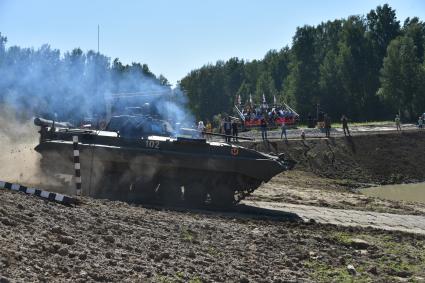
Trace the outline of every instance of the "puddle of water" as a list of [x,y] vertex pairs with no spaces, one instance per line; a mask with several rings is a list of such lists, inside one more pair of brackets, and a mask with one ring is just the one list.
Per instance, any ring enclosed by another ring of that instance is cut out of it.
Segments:
[[377,197],[390,200],[397,200],[415,202],[425,203],[425,183],[417,183],[415,184],[388,185],[376,187],[367,188],[361,191],[366,195],[369,196]]

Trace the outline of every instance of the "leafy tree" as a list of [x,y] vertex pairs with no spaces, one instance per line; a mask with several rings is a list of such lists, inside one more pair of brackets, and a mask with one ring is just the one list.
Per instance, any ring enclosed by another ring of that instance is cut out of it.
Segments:
[[425,78],[423,65],[421,65],[413,39],[407,36],[400,36],[392,41],[388,47],[386,58],[385,56],[383,67],[381,71],[381,87],[378,92],[381,97],[392,106],[392,108],[406,114],[407,118],[414,118],[416,114],[423,110],[425,106],[423,96],[425,91],[423,82]]
[[374,49],[377,54],[379,58],[383,58],[385,55],[387,47],[392,40],[397,37],[400,33],[400,26],[399,22],[396,17],[396,11],[391,8],[387,3],[382,6],[378,6],[375,10],[371,10],[367,15],[368,30],[368,34],[373,44]]
[[257,82],[256,87],[256,97],[261,99],[261,100],[258,101],[262,101],[262,98],[263,93],[265,97],[267,102],[269,103],[273,102],[273,98],[277,93],[275,86],[275,83],[270,73],[266,72],[260,76],[260,77]]
[[294,37],[293,42],[290,67],[290,72],[287,78],[285,95],[288,100],[295,102],[295,107],[299,112],[304,114],[309,112],[315,107],[316,103],[320,103],[320,97],[318,91],[318,83],[319,65],[315,57],[316,47],[315,49],[316,32],[315,28],[311,26],[305,26],[301,28],[298,28]]
[[404,34],[412,39],[416,48],[416,55],[420,61],[424,61],[425,36],[425,23],[420,21],[419,18],[415,17],[411,19],[409,17],[405,20],[402,31]]
[[251,85],[244,80],[240,86],[236,94],[237,96],[238,94],[241,98],[241,102],[244,104],[246,104],[248,101],[249,103],[249,96],[251,93],[251,89],[252,89]]
[[368,60],[367,51],[369,47],[365,37],[364,36],[366,27],[363,19],[357,16],[353,16],[344,22],[339,45],[339,53],[338,57],[339,69],[339,73],[341,77],[343,89],[346,97],[346,102],[345,109],[340,110],[347,113],[352,117],[367,117],[371,114],[369,113],[368,104],[369,95],[374,95],[374,92],[368,92]]
[[160,84],[164,86],[170,87],[171,85],[166,77],[161,74],[160,74],[158,78]]
[[341,64],[339,60],[338,56],[334,51],[330,50],[326,55],[320,67],[320,78],[319,85],[322,99],[321,103],[326,106],[328,113],[333,117],[338,117],[345,113],[351,116],[353,114],[348,112],[346,108],[347,102],[347,98],[344,94],[344,90],[343,83],[341,75]]

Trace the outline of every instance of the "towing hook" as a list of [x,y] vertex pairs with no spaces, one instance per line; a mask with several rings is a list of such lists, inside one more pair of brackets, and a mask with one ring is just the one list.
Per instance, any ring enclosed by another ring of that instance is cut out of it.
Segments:
[[291,159],[287,159],[289,160],[284,160],[284,163],[287,169],[288,170],[294,169],[293,168],[297,163],[297,162]]
[[282,153],[278,155],[279,160],[281,160],[285,166],[287,170],[291,170],[296,164],[297,162],[291,159],[287,159],[285,154],[283,153]]

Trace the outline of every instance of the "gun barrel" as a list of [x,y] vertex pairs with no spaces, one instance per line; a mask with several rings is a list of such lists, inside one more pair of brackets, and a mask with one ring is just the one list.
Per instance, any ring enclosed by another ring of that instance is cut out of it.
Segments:
[[66,128],[72,128],[74,127],[71,123],[67,122],[58,122],[42,118],[37,117],[35,118],[34,119],[34,123],[36,126],[45,127],[51,127],[54,125],[55,127]]

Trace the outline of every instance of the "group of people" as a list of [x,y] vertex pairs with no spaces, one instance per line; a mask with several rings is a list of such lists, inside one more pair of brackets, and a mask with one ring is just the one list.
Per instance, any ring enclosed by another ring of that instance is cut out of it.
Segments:
[[[236,119],[232,119],[229,117],[227,117],[222,120],[221,124],[220,131],[224,136],[226,142],[231,142],[233,137],[233,142],[238,142],[238,124]],[[201,138],[210,139],[210,135],[212,134],[213,128],[212,130],[212,125],[208,120],[206,124],[205,125],[203,121],[199,121],[197,127],[198,137]]]
[[[348,119],[346,115],[344,114],[343,114],[340,119],[341,124],[344,134],[344,136],[351,136],[350,131],[348,125]],[[328,114],[324,114],[324,122],[325,136],[329,138],[330,136],[331,123],[332,124],[331,118]]]
[[[229,117],[227,117],[222,120],[221,125],[221,131],[224,135],[226,143],[231,141],[236,142],[238,141],[238,124],[236,119],[232,119]],[[212,126],[209,121],[204,125],[203,121],[199,121],[197,129],[201,137],[208,139],[208,135],[204,134],[212,132]],[[268,140],[268,128],[269,122],[264,116],[260,118],[260,127],[262,140]],[[331,117],[327,114],[323,114],[323,120],[322,124],[326,137],[329,138],[331,130],[330,132],[332,122]],[[344,136],[351,136],[350,131],[348,125],[348,120],[349,120],[345,114],[343,114],[340,119],[340,120],[344,134]],[[281,125],[281,130],[280,139],[284,138],[287,142],[287,125],[283,122]],[[425,113],[418,117],[418,126],[420,129],[424,128],[425,120]],[[395,123],[397,131],[401,131],[401,120],[398,114],[395,117]],[[301,138],[304,140],[306,137],[305,131],[303,129],[301,132]]]
[[236,119],[233,119],[233,121],[230,117],[226,117],[222,122],[222,131],[224,132],[225,136],[225,141],[227,142],[231,142],[233,137],[233,141],[236,142],[238,141],[238,124]]
[[[331,118],[328,114],[324,114],[323,121],[323,127],[325,131],[325,135],[328,139],[330,136],[331,122]],[[261,132],[262,140],[267,140],[268,138],[267,129],[268,131],[268,125],[266,119],[262,118],[261,121],[260,128]],[[346,115],[342,115],[341,119],[340,119],[344,133],[345,136],[350,136],[350,131],[348,125],[348,119]],[[281,125],[281,130],[280,139],[281,139],[285,138],[286,142],[288,140],[287,137],[287,129],[288,129],[287,125],[283,122]],[[306,136],[304,129],[301,132],[301,137],[303,140],[307,137]]]
[[208,133],[211,133],[212,131],[212,125],[208,120],[205,126],[203,122],[204,121],[199,121],[198,124],[197,129],[201,138],[209,138]]
[[[268,139],[268,133],[267,135],[268,129],[268,125],[266,119],[262,119],[261,122],[260,127],[262,139],[264,141]],[[281,138],[282,140],[284,135],[286,142],[287,140],[287,125],[283,122],[281,125]]]
[[[419,129],[425,128],[424,127],[425,121],[425,113],[424,113],[418,117],[417,125]],[[396,114],[395,119],[395,123],[397,131],[401,131],[401,122],[400,115],[398,114]]]
[[275,124],[276,123],[276,119],[288,117],[293,117],[294,113],[282,107],[277,106],[275,107],[270,108],[267,106],[263,105],[260,107],[253,108],[250,106],[248,106],[243,109],[242,110],[242,114],[244,117],[246,121],[257,120],[261,120],[265,119],[267,123],[271,124]]

